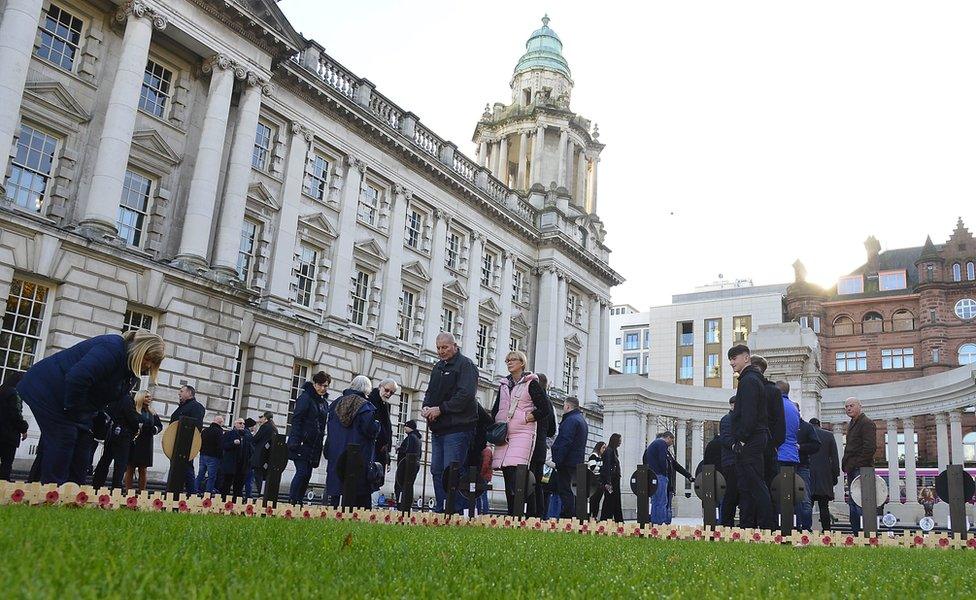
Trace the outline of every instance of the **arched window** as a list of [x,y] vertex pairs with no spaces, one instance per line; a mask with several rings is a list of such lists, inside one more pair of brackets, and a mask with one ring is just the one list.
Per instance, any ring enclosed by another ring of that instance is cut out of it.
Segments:
[[833,325],[834,335],[852,335],[854,332],[854,322],[852,318],[848,316],[839,316],[834,320]]
[[964,459],[965,462],[976,462],[976,432],[970,432],[963,437]]
[[954,263],[952,267],[952,277],[953,281],[958,282],[962,280],[961,267],[960,263]]
[[900,309],[893,314],[892,321],[892,331],[910,331],[914,329],[914,316],[911,311],[904,309]]
[[959,365],[967,365],[976,363],[976,344],[968,343],[963,345],[959,348],[958,357]]
[[971,281],[976,280],[976,263],[969,261],[966,266],[967,275],[967,279]]
[[883,318],[881,314],[877,312],[872,311],[865,314],[863,318],[862,329],[863,333],[879,333],[883,331]]

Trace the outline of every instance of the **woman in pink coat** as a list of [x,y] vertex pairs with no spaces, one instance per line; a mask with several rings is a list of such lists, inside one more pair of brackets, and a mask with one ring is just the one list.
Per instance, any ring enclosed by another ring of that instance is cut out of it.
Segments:
[[537,432],[537,423],[536,414],[543,415],[547,397],[535,374],[526,371],[526,355],[519,351],[511,351],[506,357],[506,365],[510,373],[506,378],[499,380],[499,389],[492,412],[495,423],[507,423],[507,442],[494,447],[492,469],[501,469],[503,473],[508,504],[508,514],[514,514],[514,495],[516,466],[522,464],[528,465],[534,449]]

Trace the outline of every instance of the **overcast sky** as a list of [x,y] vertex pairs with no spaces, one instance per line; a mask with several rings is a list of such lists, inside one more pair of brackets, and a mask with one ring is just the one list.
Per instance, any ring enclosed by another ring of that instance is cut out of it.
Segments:
[[284,0],[279,4],[298,30],[322,44],[328,53],[473,157],[472,133],[486,102],[510,102],[509,80],[527,39],[547,11],[561,41],[575,81],[572,110],[599,123],[604,150],[600,164],[598,213],[607,227],[612,266],[628,280],[613,290],[614,301],[645,308],[719,278],[752,278],[757,285],[792,281],[792,261],[802,259],[813,281],[827,285],[864,262],[864,238],[875,234],[884,249],[922,245],[927,234],[943,244],[961,215],[972,232],[976,222],[976,34],[976,2],[828,1],[808,2],[703,0],[635,3],[519,0],[478,3],[452,0],[331,2]]

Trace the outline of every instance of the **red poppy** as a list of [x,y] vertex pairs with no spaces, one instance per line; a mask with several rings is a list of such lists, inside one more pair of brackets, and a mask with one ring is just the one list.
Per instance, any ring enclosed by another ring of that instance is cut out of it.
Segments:
[[233,511],[234,507],[235,506],[233,501],[226,501],[224,505],[224,510],[228,512],[229,512]]
[[949,545],[949,541],[948,539],[943,537],[939,539],[939,544],[942,548]]
[[605,533],[605,527],[602,525],[600,525],[597,530],[597,534],[598,533],[602,534]]
[[158,498],[157,498],[153,501],[152,505],[155,510],[161,510],[164,508],[164,504],[162,500]]
[[852,546],[854,543],[854,538],[851,536],[847,536],[845,539],[845,545],[848,546]]
[[494,527],[495,526],[497,525],[497,519],[493,518],[490,521],[490,525]]
[[800,540],[801,544],[805,545],[809,544],[810,540],[809,536],[807,535],[802,535]]
[[[371,514],[369,517],[369,521],[372,523],[375,523],[376,521],[376,516],[375,514]],[[306,513],[307,515],[307,510]]]
[[391,516],[392,515],[387,514],[386,516],[385,514],[384,521],[386,523],[390,523],[392,519]]
[[622,535],[624,532],[624,527],[622,526],[618,526],[617,531],[618,534]]
[[133,509],[137,507],[138,505],[138,498],[135,496],[130,496],[126,498],[126,506]]
[[111,506],[111,497],[106,494],[101,494],[98,499],[98,505],[103,508],[107,508]]
[[919,535],[916,535],[913,540],[915,545],[922,545],[924,541],[923,537]]
[[542,524],[542,523],[537,521],[537,522],[534,523],[534,528],[538,530],[539,529],[541,528]]
[[777,534],[774,538],[775,543],[782,543],[783,539],[781,534]]
[[754,541],[760,541],[762,537],[760,533],[756,532],[752,535],[753,542]]
[[202,503],[203,508],[209,509],[212,505],[212,499],[209,497],[205,498]]
[[410,523],[412,524],[416,524],[417,520],[415,516],[411,516],[410,519]]
[[15,503],[19,503],[23,501],[25,494],[23,490],[19,488],[16,488],[11,495],[11,500]]
[[555,530],[557,527],[557,523],[554,521],[550,521],[549,525],[549,529],[551,530]]
[[274,511],[273,507],[269,506],[265,508],[265,514],[268,516],[274,516]]
[[245,508],[245,515],[249,516],[253,516],[254,514],[254,505],[248,504]]
[[970,538],[967,542],[967,546],[970,548],[976,548],[976,538]]
[[567,523],[564,528],[567,532],[572,530],[572,525],[571,523]]
[[47,503],[56,503],[59,499],[59,494],[56,490],[52,490],[46,493],[45,499]]
[[285,519],[290,519],[293,517],[293,513],[291,509],[285,509],[283,515]]
[[713,531],[712,534],[712,539],[716,540],[720,540],[722,535],[720,531]]
[[180,500],[178,504],[178,508],[179,512],[186,512],[190,509],[189,508],[185,500]]
[[83,491],[79,491],[75,498],[75,503],[78,505],[82,505],[86,504],[89,500],[87,493]]
[[738,532],[734,532],[732,535],[732,539],[734,540],[738,540],[741,539],[741,534]]
[[526,523],[527,524],[525,520],[520,520],[519,523],[519,527],[522,528],[526,527]]
[[358,521],[360,517],[358,512],[353,512],[352,517],[352,518],[354,521]]
[[875,537],[871,537],[869,540],[869,544],[873,546],[878,546],[879,544],[879,538]]
[[335,518],[338,520],[343,520],[344,516],[342,512],[341,511],[337,511],[335,514]]

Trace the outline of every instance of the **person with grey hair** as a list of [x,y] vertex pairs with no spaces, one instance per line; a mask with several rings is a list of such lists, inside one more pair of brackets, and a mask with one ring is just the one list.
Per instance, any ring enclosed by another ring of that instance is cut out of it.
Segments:
[[[327,463],[326,493],[332,506],[338,507],[343,489],[343,481],[339,476],[339,469],[343,470],[345,478],[358,478],[358,484],[355,497],[342,499],[343,506],[369,508],[371,501],[371,492],[379,487],[375,485],[375,446],[377,437],[380,431],[380,424],[376,419],[376,409],[366,396],[372,387],[369,377],[357,375],[338,400],[333,403],[329,409],[325,447]],[[358,445],[363,461],[363,472],[353,473],[343,464],[348,450],[351,445]]]
[[390,398],[399,391],[399,385],[393,378],[387,377],[380,381],[379,385],[369,393],[368,399],[376,410],[375,418],[380,423],[380,431],[376,440],[376,462],[381,463],[388,471],[391,461],[390,456],[393,440],[390,412]]
[[572,485],[577,465],[584,462],[586,446],[588,438],[588,426],[579,406],[579,401],[574,397],[569,397],[564,400],[562,417],[556,438],[551,448],[552,458],[556,466],[555,479],[555,487],[561,501],[560,517],[573,518],[575,510],[575,497],[572,489]]

